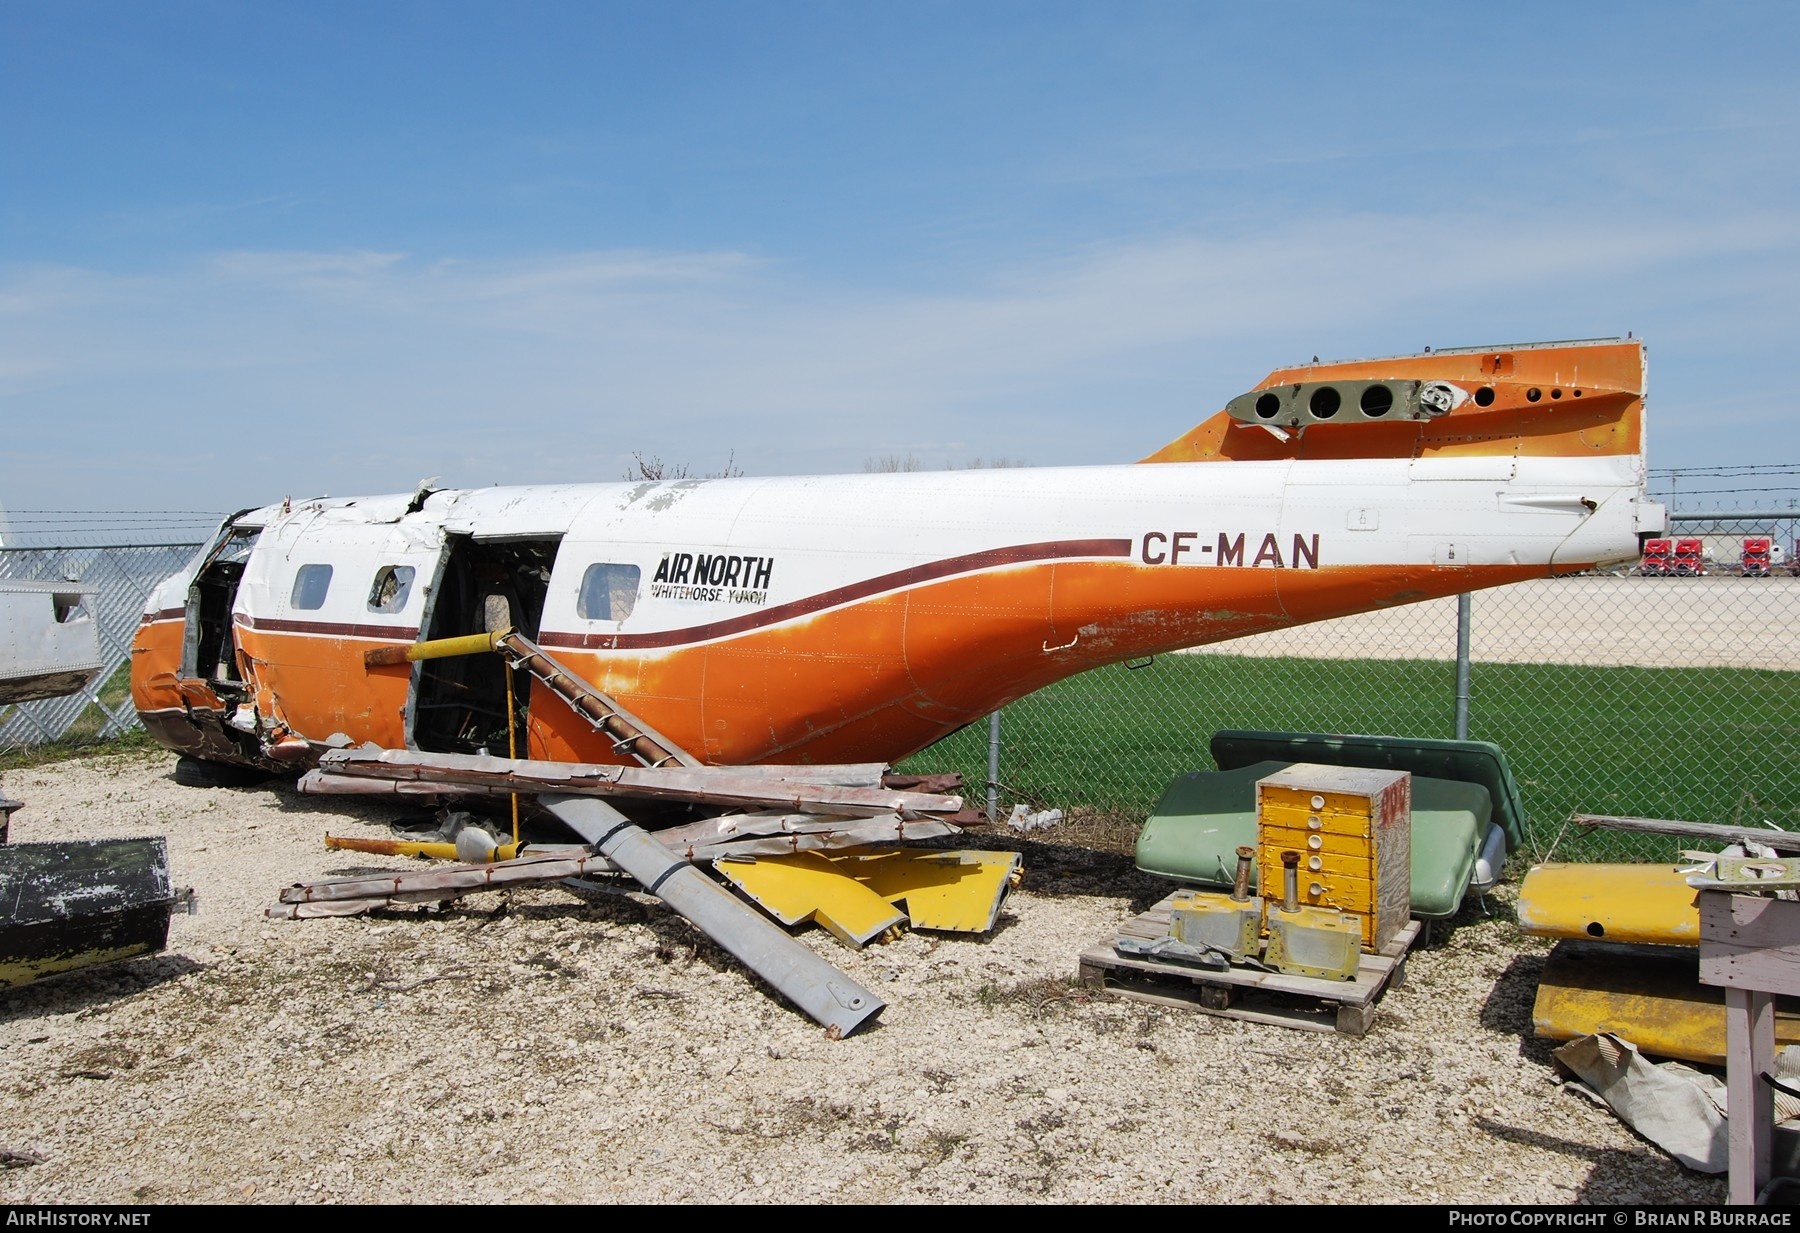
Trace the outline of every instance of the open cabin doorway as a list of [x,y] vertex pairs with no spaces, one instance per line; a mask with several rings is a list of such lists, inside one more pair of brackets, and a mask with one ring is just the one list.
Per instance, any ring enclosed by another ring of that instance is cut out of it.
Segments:
[[[514,629],[536,639],[560,537],[486,539],[467,535],[450,535],[421,631],[422,639],[434,640]],[[520,755],[525,757],[530,678],[525,672],[512,675],[511,733],[507,695],[509,673],[501,655],[488,653],[418,661],[415,671],[408,717],[408,742],[419,751],[508,755],[510,735]]]
[[233,610],[247,561],[262,531],[259,527],[239,528],[234,523],[228,519],[191,582],[187,596],[181,674],[184,679],[202,680],[230,707],[248,695],[237,655]]

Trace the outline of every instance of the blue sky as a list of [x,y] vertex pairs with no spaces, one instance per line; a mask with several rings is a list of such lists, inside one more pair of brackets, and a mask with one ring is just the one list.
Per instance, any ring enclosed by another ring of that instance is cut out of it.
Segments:
[[396,491],[429,474],[462,485],[620,478],[635,451],[713,471],[730,458],[751,474],[851,471],[886,453],[937,467],[999,456],[1041,465],[1135,460],[1280,366],[1299,359],[1636,331],[1652,348],[1652,466],[1800,461],[1789,358],[1800,330],[1800,87],[1792,70],[1800,8],[1784,5],[929,4],[0,3],[0,502],[14,509],[236,507],[291,495]]

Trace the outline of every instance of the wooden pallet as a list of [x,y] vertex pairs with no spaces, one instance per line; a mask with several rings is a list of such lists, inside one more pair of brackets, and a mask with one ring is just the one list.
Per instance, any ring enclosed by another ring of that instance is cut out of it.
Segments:
[[[1223,971],[1170,960],[1120,954],[1113,946],[1114,938],[1105,938],[1080,954],[1079,977],[1084,983],[1130,999],[1199,1010],[1210,1014],[1315,1031],[1335,1031],[1355,1037],[1365,1036],[1373,1020],[1375,1004],[1387,989],[1403,984],[1406,953],[1422,933],[1421,922],[1411,919],[1379,954],[1364,953],[1355,979],[1344,981],[1279,974],[1236,965]],[[1172,895],[1120,927],[1116,934],[1149,941],[1168,936]]]

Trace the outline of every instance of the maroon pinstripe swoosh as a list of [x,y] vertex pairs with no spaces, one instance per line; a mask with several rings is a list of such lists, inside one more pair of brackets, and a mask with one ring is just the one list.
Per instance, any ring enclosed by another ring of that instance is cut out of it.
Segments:
[[140,623],[145,625],[158,622],[181,618],[185,619],[185,607],[165,609],[143,615]]
[[1129,539],[1091,539],[1038,543],[984,551],[946,559],[892,572],[746,615],[677,630],[640,634],[586,634],[543,632],[536,641],[547,647],[586,649],[652,649],[686,644],[742,633],[885,592],[949,576],[1022,563],[1098,557],[1109,558],[1130,557],[1133,541]]
[[416,641],[419,631],[417,627],[392,626],[263,618],[254,618],[241,613],[234,615],[234,622],[264,632],[302,633],[394,641]]

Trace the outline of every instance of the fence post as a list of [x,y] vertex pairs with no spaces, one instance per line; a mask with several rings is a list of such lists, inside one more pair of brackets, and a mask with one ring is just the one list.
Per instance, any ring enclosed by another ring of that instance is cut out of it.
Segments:
[[997,811],[998,777],[1001,736],[1001,712],[996,710],[989,717],[988,773],[986,789],[986,815],[990,825],[996,821]]
[[1468,740],[1469,733],[1471,596],[1468,592],[1458,596],[1455,716],[1455,740]]

